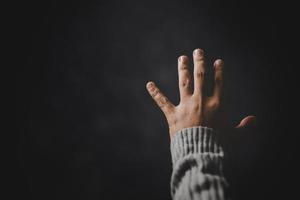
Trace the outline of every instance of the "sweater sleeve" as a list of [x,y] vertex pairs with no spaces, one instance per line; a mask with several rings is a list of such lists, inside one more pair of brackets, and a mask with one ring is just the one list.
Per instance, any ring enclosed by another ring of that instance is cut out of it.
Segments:
[[174,200],[222,200],[227,199],[226,197],[227,183],[223,173],[222,165],[224,157],[224,152],[218,141],[217,132],[213,129],[206,127],[198,126],[183,129],[176,133],[171,140],[171,152],[173,168],[171,179],[171,194]]

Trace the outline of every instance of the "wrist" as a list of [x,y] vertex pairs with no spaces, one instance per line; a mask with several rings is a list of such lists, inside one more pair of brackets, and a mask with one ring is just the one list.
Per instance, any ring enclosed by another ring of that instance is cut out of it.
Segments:
[[223,157],[224,154],[223,149],[219,142],[218,137],[218,132],[212,128],[201,126],[192,126],[194,127],[185,128],[175,133],[171,139],[171,144],[170,146],[173,164],[181,158],[186,156],[190,154],[203,154],[210,153],[218,155]]

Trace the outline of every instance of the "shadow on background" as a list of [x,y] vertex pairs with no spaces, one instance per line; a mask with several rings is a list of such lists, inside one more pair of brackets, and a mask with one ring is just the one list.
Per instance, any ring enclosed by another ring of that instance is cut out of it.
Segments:
[[292,50],[293,32],[291,28],[295,19],[291,7],[280,4],[263,4],[259,1],[243,2],[205,1],[173,1],[168,3],[163,1],[76,1],[32,1],[21,4],[16,12],[18,23],[17,39],[20,43],[19,47],[21,67],[17,74],[17,124],[19,136],[18,146],[19,152],[18,160],[19,166],[16,187],[19,194],[30,199],[170,199],[169,185],[171,170],[171,165],[167,124],[162,114],[152,101],[145,89],[145,85],[148,80],[153,80],[174,103],[178,103],[177,72],[177,56],[184,54],[191,56],[193,49],[200,47],[205,49],[208,59],[209,74],[212,75],[212,62],[218,58],[223,58],[226,64],[228,108],[230,112],[228,116],[232,124],[237,124],[241,118],[249,114],[257,115],[258,127],[256,133],[240,136],[232,170],[236,173],[229,177],[234,195],[246,199],[278,199],[290,197],[296,192],[296,185],[290,183],[294,178],[293,164],[296,150],[295,129],[291,124],[292,98],[287,98],[296,85],[294,77],[295,58]]

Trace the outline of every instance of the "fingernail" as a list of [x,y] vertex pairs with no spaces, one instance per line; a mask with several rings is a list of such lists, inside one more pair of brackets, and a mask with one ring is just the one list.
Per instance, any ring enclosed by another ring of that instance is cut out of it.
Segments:
[[152,88],[154,84],[151,82],[149,82],[146,87],[149,89],[151,89]]
[[215,61],[214,68],[216,69],[218,69],[222,68],[224,63],[223,62],[221,59],[219,59]]
[[194,55],[197,56],[203,56],[204,55],[204,51],[201,49],[195,49],[194,51]]
[[183,55],[184,56],[180,56],[179,58],[179,62],[184,62],[182,63],[187,62],[187,57]]

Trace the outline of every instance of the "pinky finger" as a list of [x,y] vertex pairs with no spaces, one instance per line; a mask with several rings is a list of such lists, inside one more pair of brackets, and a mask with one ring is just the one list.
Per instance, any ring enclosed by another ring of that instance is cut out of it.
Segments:
[[155,83],[150,81],[150,82],[147,83],[146,87],[149,93],[153,99],[163,112],[166,115],[172,111],[175,106],[171,103],[168,99],[159,89],[155,84]]

